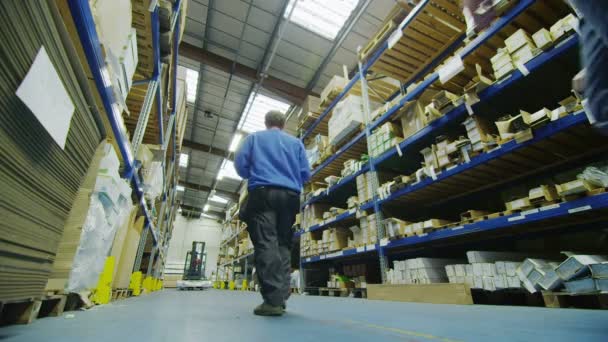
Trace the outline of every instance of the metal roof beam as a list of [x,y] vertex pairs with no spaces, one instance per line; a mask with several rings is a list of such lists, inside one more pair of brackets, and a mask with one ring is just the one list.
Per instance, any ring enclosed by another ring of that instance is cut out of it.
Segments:
[[211,146],[204,144],[198,143],[194,141],[184,139],[182,142],[182,147],[187,147],[195,150],[204,152],[227,159],[233,161],[234,158],[232,153],[228,155],[227,151],[222,149]]
[[[184,186],[184,187],[189,189],[209,192],[212,190],[210,187],[203,185],[186,181],[180,180],[178,185]],[[235,193],[227,191],[216,189],[216,194],[221,197],[223,197],[229,199],[234,202],[238,202],[238,195]]]
[[[228,73],[233,71],[235,76],[242,78],[251,82],[258,82],[257,70],[239,63],[235,63],[234,69],[232,69],[233,60],[213,53],[188,43],[182,41],[179,50],[180,56],[186,57],[196,61],[213,67]],[[301,104],[308,93],[305,89],[282,80],[273,76],[267,75],[263,84],[263,88],[292,103]]]

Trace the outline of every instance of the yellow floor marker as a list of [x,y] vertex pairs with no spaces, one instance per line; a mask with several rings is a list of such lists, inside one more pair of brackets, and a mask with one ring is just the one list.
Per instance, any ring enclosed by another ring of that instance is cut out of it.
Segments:
[[99,280],[97,286],[94,291],[92,301],[97,304],[105,304],[109,303],[112,297],[112,279],[113,273],[115,260],[113,256],[106,257],[106,261],[103,270],[100,275]]

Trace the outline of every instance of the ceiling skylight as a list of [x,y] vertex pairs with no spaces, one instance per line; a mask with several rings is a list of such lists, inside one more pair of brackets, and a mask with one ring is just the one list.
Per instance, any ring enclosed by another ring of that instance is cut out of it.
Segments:
[[183,153],[180,154],[179,162],[179,166],[182,167],[187,167],[188,165],[189,159],[189,155],[184,153]]
[[242,178],[237,174],[236,170],[232,161],[225,159],[224,159],[217,177],[218,180],[222,180],[223,178],[227,178],[237,180],[241,180]]
[[177,185],[176,188],[178,192],[182,192],[185,191],[185,187],[180,185]]
[[235,133],[233,137],[232,141],[229,147],[229,152],[234,152],[236,151],[243,136],[241,133]]
[[277,110],[284,113],[288,110],[290,106],[289,104],[258,93],[254,96],[255,92],[252,92],[249,97],[247,104],[237,127],[238,130],[248,133],[264,130],[266,126],[264,122],[266,113],[271,110]]
[[186,73],[187,95],[187,101],[192,103],[195,102],[196,98],[197,91],[198,85],[198,75],[199,75],[198,71],[193,70],[188,68],[186,68]]
[[[357,5],[358,0],[334,0],[330,1],[322,0],[299,0],[289,20],[330,40],[334,39],[350,15]],[[293,6],[295,0],[290,0],[289,4],[283,16],[287,18]]]
[[217,203],[224,204],[228,203],[228,199],[216,195],[212,195],[208,200],[209,201]]

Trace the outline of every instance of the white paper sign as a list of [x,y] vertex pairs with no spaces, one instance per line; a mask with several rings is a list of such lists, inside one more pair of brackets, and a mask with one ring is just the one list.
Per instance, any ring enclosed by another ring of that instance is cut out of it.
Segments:
[[401,38],[403,34],[401,29],[398,29],[390,35],[387,41],[388,47],[388,49],[392,49],[392,47],[398,43]]
[[365,251],[365,247],[357,247],[356,250],[357,253],[363,252]]
[[368,245],[367,247],[366,245],[366,249],[367,251],[371,251],[375,250],[375,245]]
[[16,92],[16,94],[32,112],[54,140],[64,150],[71,121],[75,107],[47,53],[43,45],[39,51],[31,67]]
[[593,208],[589,205],[585,205],[587,206],[583,206],[576,208],[574,208],[567,211],[571,214],[584,211],[592,209]]
[[465,69],[463,62],[460,56],[456,55],[449,60],[445,65],[438,70],[439,78],[440,82],[443,84],[447,83],[450,80]]

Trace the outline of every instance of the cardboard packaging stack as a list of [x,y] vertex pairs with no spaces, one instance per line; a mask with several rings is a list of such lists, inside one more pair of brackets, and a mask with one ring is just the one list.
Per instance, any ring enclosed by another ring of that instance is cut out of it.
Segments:
[[405,221],[395,218],[388,218],[383,221],[387,237],[391,239],[397,238],[401,236],[405,235],[405,228],[410,222]]
[[[360,96],[352,95],[348,95],[335,105],[328,123],[328,133],[329,141],[332,146],[337,146],[353,133],[359,131],[364,121],[362,102],[362,98]],[[378,104],[374,102],[370,102],[370,106],[378,107]]]
[[318,223],[322,222],[323,218],[323,213],[329,210],[330,206],[327,204],[318,203],[314,203],[306,206],[303,211],[302,224],[302,229],[307,229],[314,225],[318,224]]
[[401,127],[391,122],[387,122],[374,131],[370,136],[369,145],[370,143],[370,153],[371,157],[376,157],[380,155],[389,149],[394,147],[399,144],[402,139],[402,134]]
[[320,98],[312,95],[308,95],[305,99],[301,106],[301,110],[298,114],[298,126],[301,127],[306,121],[310,119],[314,119],[318,118],[322,111],[320,108],[320,104],[321,102]]
[[529,292],[534,293],[540,290],[551,291],[555,291],[565,288],[565,292],[576,294],[590,293],[600,291],[606,291],[607,279],[608,275],[607,270],[608,256],[604,255],[575,255],[570,256],[561,263],[553,261],[541,259],[526,259],[517,270],[518,275],[525,287]]
[[426,219],[428,220],[412,223],[406,224],[403,230],[403,235],[408,236],[418,235],[422,235],[427,233],[435,229],[450,223],[450,221],[439,219]]
[[369,245],[376,244],[377,242],[378,235],[376,219],[376,213],[360,218],[361,240],[363,245]]
[[390,270],[388,275],[389,281],[393,284],[420,284],[443,283],[447,282],[448,278],[446,273],[445,266],[450,264],[459,263],[458,259],[424,258],[417,258],[415,259],[409,259],[401,261],[394,261],[394,269]]
[[414,134],[420,130],[425,126],[424,121],[424,107],[420,101],[411,101],[402,106],[397,115],[397,118],[399,118],[402,130],[402,138],[406,139]]
[[318,134],[308,146],[306,150],[306,154],[310,165],[317,165],[322,162],[324,158],[329,147],[328,138],[320,134]]
[[361,161],[353,159],[349,159],[343,163],[343,168],[341,171],[341,175],[342,177],[346,177],[357,172],[361,169],[363,163]]
[[570,14],[565,17],[561,19],[551,26],[550,31],[551,37],[554,42],[558,41],[570,33],[574,33],[577,29],[579,25],[579,20],[574,14]]
[[320,95],[320,110],[329,105],[329,103],[347,86],[349,79],[345,77],[338,75],[334,75],[323,90]]
[[463,123],[467,132],[467,136],[471,144],[471,150],[475,152],[479,152],[483,151],[486,146],[490,146],[494,144],[495,140],[493,139],[492,134],[495,130],[490,122],[486,119],[480,116],[476,115],[472,115],[467,118]]
[[367,172],[356,177],[357,192],[357,196],[360,203],[364,203],[372,199],[374,195],[373,190],[373,186],[372,179],[373,175],[371,172]]

